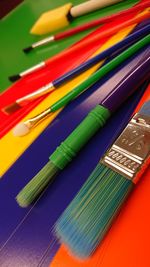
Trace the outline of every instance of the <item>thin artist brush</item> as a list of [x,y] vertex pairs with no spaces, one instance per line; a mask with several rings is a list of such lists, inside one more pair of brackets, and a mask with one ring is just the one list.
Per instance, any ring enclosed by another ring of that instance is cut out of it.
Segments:
[[[103,38],[108,37],[114,34],[122,29],[131,25],[132,24],[136,24],[141,22],[146,19],[150,18],[150,9],[146,9],[146,10],[139,14],[135,17],[131,19],[124,20],[123,22],[119,23],[119,20],[114,26],[99,33],[97,35],[90,39],[86,40],[81,43],[77,44],[73,47],[72,47],[68,50],[65,51],[59,55],[59,54],[54,57],[55,61],[57,60],[59,61],[64,59],[64,57],[68,57],[72,55],[73,52],[76,53],[88,45],[92,45],[93,44],[97,41],[102,39]],[[51,58],[38,64],[20,73],[9,77],[9,79],[13,82],[39,69],[49,65],[49,64],[52,60]]]
[[110,148],[109,148],[79,192],[58,220],[55,227],[55,232],[60,241],[66,244],[70,251],[79,258],[86,258],[91,255],[102,240],[108,230],[109,229],[125,201],[141,177],[143,173],[150,165],[150,94],[148,99],[139,111],[135,114],[119,137]]
[[35,23],[32,28],[30,32],[33,34],[35,34],[39,35],[43,34],[60,29],[69,25],[70,21],[77,17],[87,14],[91,12],[110,5],[123,1],[124,0],[100,0],[102,1],[97,0],[93,0],[91,1],[87,1],[76,6],[72,6],[72,4],[70,3],[64,5],[52,10],[42,13],[38,20]]
[[150,2],[148,1],[146,2],[141,2],[138,4],[126,10],[121,11],[115,14],[110,15],[96,20],[92,21],[76,27],[72,29],[67,30],[63,32],[47,37],[39,41],[34,43],[30,46],[23,49],[24,52],[27,53],[36,48],[47,44],[56,41],[61,40],[74,35],[81,32],[92,28],[100,25],[101,24],[107,23],[111,21],[112,20],[120,18],[122,16],[130,14],[138,11],[142,11],[143,9],[148,7],[150,6]]
[[26,207],[36,200],[36,199],[43,191],[46,186],[51,183],[56,176],[77,156],[77,154],[88,142],[105,124],[112,114],[118,109],[120,105],[125,102],[127,98],[135,92],[139,84],[143,82],[150,74],[150,52],[148,57],[146,54],[145,59],[142,63],[140,59],[140,67],[139,65],[134,69],[111,91],[107,94],[105,96],[99,105],[96,106],[75,129],[61,144],[52,154],[49,158],[49,160],[43,168],[37,173],[35,177],[31,179],[29,183],[20,191],[16,198],[18,204],[22,207]]
[[13,132],[15,136],[21,136],[25,135],[34,127],[41,121],[48,116],[53,112],[54,112],[65,106],[91,86],[117,67],[126,60],[132,56],[141,49],[150,44],[150,34],[145,37],[131,46],[123,52],[110,61],[78,86],[74,88],[74,89],[59,100],[50,107],[45,110],[41,113],[34,117],[27,120],[27,121],[19,123],[14,129]]
[[3,112],[7,114],[11,114],[13,113],[27,104],[31,101],[54,90],[58,88],[64,83],[78,75],[88,69],[102,60],[109,56],[113,53],[119,50],[124,47],[126,47],[137,41],[140,38],[144,36],[150,32],[150,25],[148,25],[139,30],[132,34],[127,37],[122,41],[100,53],[94,57],[77,67],[63,75],[62,76],[41,88],[23,97],[18,99],[13,103],[3,108]]

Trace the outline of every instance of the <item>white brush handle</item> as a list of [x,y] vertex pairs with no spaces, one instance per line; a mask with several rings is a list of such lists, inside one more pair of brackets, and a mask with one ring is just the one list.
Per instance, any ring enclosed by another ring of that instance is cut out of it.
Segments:
[[50,92],[55,89],[55,88],[52,83],[50,83],[37,90],[32,93],[29,94],[23,97],[16,100],[16,104],[17,103],[23,106],[24,105],[28,104],[29,102],[38,98],[41,96],[42,96]]
[[115,4],[115,3],[123,1],[124,0],[92,0],[90,1],[86,1],[86,2],[76,6],[72,7],[70,12],[72,16],[73,17],[77,17],[91,12],[104,7]]

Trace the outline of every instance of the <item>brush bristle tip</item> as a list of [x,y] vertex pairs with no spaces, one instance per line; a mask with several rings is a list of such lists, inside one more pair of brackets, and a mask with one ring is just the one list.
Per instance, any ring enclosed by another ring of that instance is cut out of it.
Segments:
[[8,106],[3,108],[2,110],[5,114],[10,115],[15,112],[19,110],[21,107],[20,105],[16,103],[13,103]]
[[33,202],[38,201],[41,196],[46,189],[48,185],[52,182],[55,177],[60,170],[50,161],[48,161],[48,163],[33,177],[19,193],[16,197],[16,200],[19,206],[25,208],[31,205]]
[[29,133],[29,129],[27,125],[24,123],[19,123],[13,130],[13,135],[17,137],[18,136],[23,136]]
[[26,208],[30,205],[27,203],[21,201],[23,200],[21,200],[17,197],[16,196],[16,201],[21,208]]
[[24,54],[25,53],[28,53],[33,49],[32,46],[30,46],[23,49]]
[[19,74],[17,75],[10,76],[8,77],[11,82],[14,82],[20,79],[21,78]]

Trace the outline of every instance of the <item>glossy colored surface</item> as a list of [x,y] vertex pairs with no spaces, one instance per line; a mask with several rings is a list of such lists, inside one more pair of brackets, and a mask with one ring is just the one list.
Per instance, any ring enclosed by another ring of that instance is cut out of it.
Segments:
[[57,79],[53,81],[53,85],[56,87],[60,85],[64,82],[67,81],[72,78],[76,75],[86,70],[100,61],[110,56],[114,53],[116,53],[125,47],[126,48],[132,44],[136,42],[141,38],[150,33],[150,25],[146,25],[146,27],[144,27],[138,31],[134,33],[132,33],[123,40],[115,45],[111,47],[103,52],[94,57],[93,57],[77,67],[78,68],[75,68],[71,71],[64,74],[64,75]]
[[[19,191],[29,180],[47,161],[49,154],[53,152],[56,147],[78,124],[95,105],[99,101],[98,92],[92,95],[92,89],[79,99],[77,99],[60,114],[57,118],[39,137],[26,151],[11,168],[5,175],[0,182],[0,210],[2,215],[0,218],[0,266],[4,267],[12,266],[33,267],[37,265],[45,253],[43,264],[44,267],[48,266],[50,261],[60,245],[53,240],[51,231],[54,223],[64,209],[79,189],[97,163],[99,158],[128,119],[134,108],[142,92],[141,88],[139,94],[126,103],[112,119],[102,132],[95,136],[95,137],[68,168],[61,174],[37,204],[31,209],[21,209],[15,201],[15,197]],[[1,53],[3,60],[3,75],[0,76],[0,80],[3,90],[8,85],[7,76],[19,71],[21,67],[24,68],[29,66],[29,62],[33,65],[39,61],[45,55],[53,52],[54,46],[44,48],[44,54],[39,50],[36,52],[37,58],[35,59],[33,52],[29,58],[22,55],[21,48],[29,44],[28,42],[36,41],[34,37],[28,36],[28,32],[31,22],[35,21],[38,15],[42,3],[41,12],[45,10],[50,1],[26,1],[24,6],[14,12],[6,19],[4,25],[4,39],[1,44],[6,49],[9,61],[5,62],[5,53]],[[108,82],[103,86],[114,86],[118,80],[126,73],[124,68]],[[59,2],[51,1],[53,6],[61,4],[65,1],[61,0]],[[71,42],[69,39],[67,43],[61,42],[59,49]],[[6,34],[7,27],[10,27],[12,36]],[[50,244],[50,248],[46,255],[45,251]],[[20,33],[20,39],[18,43],[17,33]],[[88,20],[88,16],[81,19]],[[18,44],[14,47],[14,41]],[[27,20],[27,15],[31,17]],[[17,21],[21,21],[21,26]],[[26,36],[22,36],[26,31]],[[129,260],[128,255],[125,258]],[[34,15],[32,17],[32,9]],[[129,64],[127,71],[131,65]],[[136,221],[133,221],[134,226]],[[7,150],[9,152],[9,146]]]
[[[83,95],[64,110],[57,118],[29,148],[25,152],[5,175],[1,181],[0,194],[1,198],[0,205],[0,210],[4,212],[1,221],[0,235],[1,245],[0,259],[1,265],[13,263],[23,266],[36,266],[49,244],[51,244],[47,257],[48,262],[42,266],[48,266],[50,260],[56,252],[58,247],[58,242],[53,242],[53,236],[51,232],[51,228],[66,206],[70,201],[86,179],[112,140],[120,130],[129,117],[140,96],[134,97],[111,119],[104,129],[95,136],[72,163],[61,173],[36,205],[31,209],[23,209],[18,206],[14,198],[20,190],[41,168],[47,161],[49,156],[60,142],[65,139],[68,135],[79,123],[94,106],[99,102],[98,91],[93,94],[91,89]],[[104,84],[103,88],[114,85],[117,81],[125,72],[125,68],[119,72],[111,79]],[[14,234],[3,249],[4,244],[14,230]],[[142,93],[141,88],[139,93]],[[28,213],[27,217],[23,219]],[[127,72],[129,67],[128,65]]]
[[[23,137],[14,137],[11,131],[6,134],[2,139],[0,145],[0,150],[3,151],[3,158],[0,162],[0,173],[1,177],[8,169],[29,146],[42,132],[54,119],[57,115],[60,110],[58,111],[53,113],[44,120],[42,121],[35,127],[29,133]],[[55,90],[51,96],[51,94],[46,98],[33,110],[25,117],[22,121],[29,119],[40,113],[59,99],[61,98],[67,93],[82,82],[87,79],[88,76],[95,72],[98,67],[97,65],[96,65],[69,82],[69,83],[65,84],[62,86],[60,91]],[[112,45],[112,44],[116,43],[122,39],[131,31],[132,27],[131,25],[131,28],[128,28],[120,32],[112,37],[101,47],[100,46],[100,50],[106,49]],[[9,155],[8,155],[6,147],[7,148],[9,149]],[[103,62],[99,63],[97,64],[103,64],[101,63]]]
[[[125,75],[124,80],[119,83],[116,87],[112,95],[112,92],[110,92],[109,96],[106,97],[102,103],[105,107],[107,107],[110,111],[113,110],[113,111],[117,109],[117,106],[116,99],[121,99],[122,101],[126,98],[128,94],[131,95],[139,85],[140,84],[147,78],[148,79],[149,78],[150,80],[150,46],[148,46],[146,50],[145,50],[143,54],[143,58],[140,60],[139,61],[132,71],[126,76]],[[129,79],[128,77],[129,74]],[[119,100],[118,103],[119,105]]]
[[[63,267],[89,267],[93,266],[100,267],[110,267],[108,266],[125,267],[129,266],[136,267],[149,267],[150,263],[149,254],[150,226],[150,208],[149,204],[150,200],[150,169],[149,167],[141,180],[136,186],[134,190],[124,206],[120,214],[114,223],[112,227],[103,242],[98,248],[93,256],[87,260],[82,262],[72,257],[68,252],[64,246],[61,246],[49,267],[58,267],[61,263]],[[150,86],[149,86],[143,96],[140,102],[135,111],[136,112],[140,109],[144,102],[150,99]]]
[[[2,19],[0,23],[0,37],[1,35],[0,50],[4,52],[0,54],[0,67],[1,71],[0,82],[0,90],[2,91],[7,88],[10,84],[8,77],[15,73],[19,73],[19,72],[36,64],[46,59],[62,50],[81,38],[86,35],[89,30],[79,34],[62,41],[58,43],[53,43],[49,45],[36,50],[27,55],[23,53],[22,48],[28,46],[34,42],[41,39],[29,34],[29,30],[41,13],[49,9],[62,5],[67,2],[65,0],[53,1],[41,0],[35,1],[31,0],[27,0],[8,15]],[[137,0],[127,0],[116,5],[116,9],[109,7],[100,11],[101,12],[97,11],[91,14],[86,15],[79,18],[75,19],[69,27],[75,26],[88,21],[108,14],[112,14],[114,10],[118,11],[122,10],[124,6],[129,7],[140,1]],[[73,0],[72,3],[77,5],[82,2],[82,0]],[[8,35],[8,28],[11,29]]]
[[[67,58],[63,64],[64,65],[60,64],[54,63],[45,68],[25,77],[13,85],[1,95],[0,107],[2,108],[12,103],[17,99],[27,94],[32,92],[42,86],[46,84],[59,76],[59,75],[64,74],[65,69],[67,72],[71,68],[76,67],[76,64],[79,64],[95,52],[98,48],[103,50],[108,48],[111,45],[121,40],[120,38],[120,34],[118,34],[116,39],[114,36],[111,43],[108,38],[104,38],[100,41],[95,43],[95,45],[91,48],[89,45],[86,50],[84,48],[84,54],[82,50],[76,56],[76,52],[72,57]],[[35,107],[44,99],[42,98],[33,102],[19,110],[15,113],[10,116],[6,115],[1,109],[0,113],[0,138],[5,134],[19,121]],[[97,30],[93,32],[88,36],[83,38],[83,42],[86,39],[91,38],[96,34],[116,24],[116,22],[110,22],[110,23],[98,28]],[[134,29],[134,25],[129,27],[121,33],[123,38],[128,34]],[[126,18],[133,17],[133,13]],[[108,40],[108,46],[104,44]],[[55,68],[58,68],[56,73]],[[46,105],[49,106],[49,104]]]

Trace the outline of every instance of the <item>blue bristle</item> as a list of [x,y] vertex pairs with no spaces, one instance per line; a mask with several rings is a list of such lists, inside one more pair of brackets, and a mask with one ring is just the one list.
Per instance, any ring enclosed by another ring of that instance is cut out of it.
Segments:
[[139,113],[145,115],[150,116],[150,101],[147,101],[147,103],[146,101],[140,110]]
[[68,246],[72,253],[81,258],[86,258],[90,256],[103,238],[106,232],[109,228],[114,218],[118,212],[124,201],[133,187],[132,181],[127,179],[121,175],[113,171],[109,168],[100,163],[99,163],[89,178],[83,186],[79,192],[61,216],[57,222],[55,226],[55,230],[56,234],[60,241],[64,243]]

